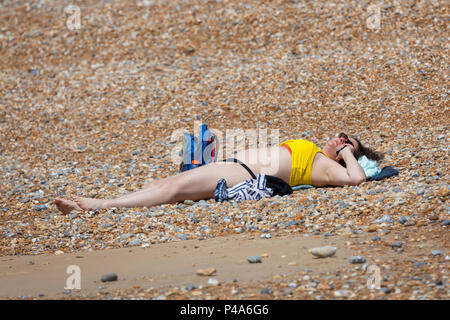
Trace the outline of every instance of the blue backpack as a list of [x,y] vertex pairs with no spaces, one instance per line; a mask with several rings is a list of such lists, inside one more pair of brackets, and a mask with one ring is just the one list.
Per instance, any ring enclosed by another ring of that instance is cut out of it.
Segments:
[[201,125],[200,131],[198,137],[188,133],[184,133],[183,138],[182,156],[182,160],[180,166],[180,172],[186,171],[191,169],[196,168],[209,163],[217,161],[218,142],[217,137],[208,129],[207,125]]

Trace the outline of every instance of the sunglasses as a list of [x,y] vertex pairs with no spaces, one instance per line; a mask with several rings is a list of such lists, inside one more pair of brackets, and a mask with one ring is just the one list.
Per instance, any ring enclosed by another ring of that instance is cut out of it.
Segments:
[[348,136],[344,133],[340,133],[338,137],[341,138],[343,137],[345,139],[345,143],[350,144],[356,149],[355,145],[349,140]]

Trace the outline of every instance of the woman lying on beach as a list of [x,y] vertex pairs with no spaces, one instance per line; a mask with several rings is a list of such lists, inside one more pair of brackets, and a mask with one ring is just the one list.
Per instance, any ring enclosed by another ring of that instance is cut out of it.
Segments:
[[[349,137],[342,132],[338,137],[329,140],[321,150],[314,143],[304,140],[289,140],[281,143],[279,147],[274,147],[262,149],[248,149],[237,153],[236,158],[211,163],[161,179],[152,182],[144,186],[141,190],[113,199],[101,199],[87,198],[71,195],[73,201],[65,199],[56,198],[54,202],[57,207],[62,213],[66,214],[73,210],[94,210],[112,208],[150,207],[163,204],[181,202],[185,200],[199,200],[213,198],[217,182],[223,177],[226,181],[228,186],[233,186],[253,176],[261,173],[268,174],[282,179],[291,186],[306,184],[318,187],[331,186],[359,185],[366,180],[365,172],[356,160],[364,155],[373,160],[381,160],[383,155],[363,146],[358,139]],[[276,168],[275,172],[268,173],[266,168]],[[255,159],[253,161],[245,163],[247,159]]]

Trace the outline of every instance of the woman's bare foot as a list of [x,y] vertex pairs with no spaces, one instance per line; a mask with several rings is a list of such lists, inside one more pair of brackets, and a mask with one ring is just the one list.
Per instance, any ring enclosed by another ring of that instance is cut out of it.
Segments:
[[103,199],[97,199],[80,197],[73,195],[71,195],[72,198],[77,205],[83,210],[95,210],[102,209],[105,200]]
[[73,201],[64,199],[56,198],[54,201],[54,203],[57,207],[59,211],[60,211],[64,214],[68,214],[73,210],[81,211],[82,209]]

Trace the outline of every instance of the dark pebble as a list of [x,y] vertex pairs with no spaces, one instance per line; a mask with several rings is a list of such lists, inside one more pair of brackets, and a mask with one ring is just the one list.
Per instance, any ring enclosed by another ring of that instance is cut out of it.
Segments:
[[391,247],[394,248],[401,248],[403,243],[399,241],[395,241],[391,243]]
[[272,294],[272,290],[269,288],[264,288],[261,290],[261,294]]
[[36,76],[38,74],[38,70],[36,69],[29,69],[28,72],[29,73],[33,76]]
[[349,258],[349,262],[353,264],[356,264],[365,263],[366,261],[365,257],[361,256],[352,256]]
[[403,224],[409,221],[410,219],[410,217],[408,216],[401,216],[403,217],[399,218],[398,222],[402,224]]
[[286,226],[288,227],[294,225],[295,225],[295,226],[299,224],[298,221],[291,221],[289,222],[288,222]]
[[441,226],[446,226],[450,224],[450,220],[448,218],[446,221],[445,219],[442,223],[441,221]]
[[379,241],[381,238],[378,236],[374,236],[373,238],[372,236],[372,241]]
[[438,286],[443,285],[443,284],[442,280],[441,280],[437,279],[439,280],[434,281],[434,284]]
[[45,205],[36,205],[35,207],[34,205],[34,210],[37,211],[43,211],[47,210],[47,206]]
[[104,282],[113,281],[117,281],[118,277],[119,276],[115,273],[110,273],[106,274],[101,277],[101,281]]

